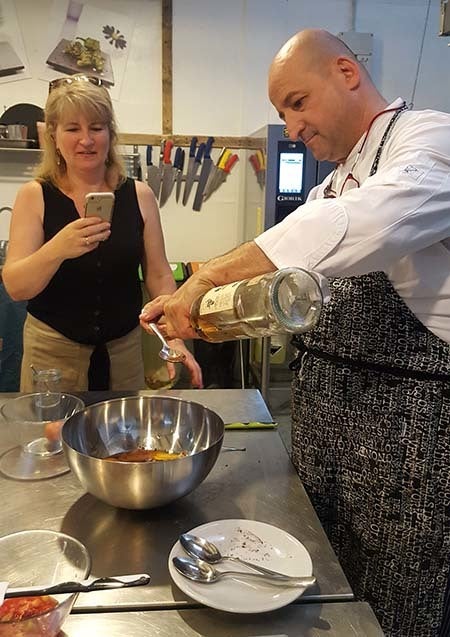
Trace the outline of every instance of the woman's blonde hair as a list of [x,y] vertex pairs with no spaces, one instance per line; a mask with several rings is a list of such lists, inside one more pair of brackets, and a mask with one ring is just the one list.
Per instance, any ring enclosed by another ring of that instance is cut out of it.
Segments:
[[99,122],[108,126],[110,137],[110,144],[105,165],[105,181],[113,190],[126,180],[126,172],[121,158],[117,148],[118,142],[118,134],[111,99],[106,88],[92,84],[86,76],[76,75],[63,81],[50,91],[45,107],[45,120],[44,145],[42,159],[35,172],[36,179],[40,181],[50,181],[59,187],[64,180],[67,170],[66,163],[56,147],[55,135],[57,125],[71,113],[83,114],[88,120]]

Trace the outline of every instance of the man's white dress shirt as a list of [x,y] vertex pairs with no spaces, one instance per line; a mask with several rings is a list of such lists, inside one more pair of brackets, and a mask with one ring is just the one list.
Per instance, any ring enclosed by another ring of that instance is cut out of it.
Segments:
[[[362,185],[339,194],[342,186],[353,165],[364,136],[359,140],[344,163],[338,166],[333,182],[333,189],[339,195],[334,199],[323,199],[323,193],[330,180],[330,175],[310,192],[307,201],[278,224],[258,236],[255,241],[277,268],[296,266],[315,271],[329,277],[344,277],[361,275],[374,271],[384,271],[399,295],[421,322],[436,335],[450,343],[450,114],[425,109],[425,111],[404,111],[397,120],[384,146],[376,174],[368,177],[378,147],[393,113],[385,113],[377,118],[370,129],[365,145],[351,173]],[[399,98],[387,108],[401,106],[403,101]]]

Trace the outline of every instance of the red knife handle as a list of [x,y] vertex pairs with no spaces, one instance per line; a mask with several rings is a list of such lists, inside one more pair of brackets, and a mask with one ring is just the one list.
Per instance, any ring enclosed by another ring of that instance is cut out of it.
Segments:
[[163,161],[166,165],[171,163],[170,156],[171,158],[171,153],[173,146],[174,145],[172,140],[166,140],[164,147]]
[[253,155],[250,155],[249,160],[252,165],[255,172],[256,173],[258,172],[259,168],[259,164],[257,159],[255,155],[251,154]]
[[229,174],[231,170],[234,165],[239,159],[238,154],[234,154],[229,157],[224,167],[224,171]]

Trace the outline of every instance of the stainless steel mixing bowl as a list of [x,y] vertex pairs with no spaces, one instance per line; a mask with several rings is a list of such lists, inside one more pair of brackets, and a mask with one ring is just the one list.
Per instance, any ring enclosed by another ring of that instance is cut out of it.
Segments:
[[[216,461],[222,445],[224,433],[224,422],[216,413],[197,403],[167,396],[140,396],[108,400],[92,405],[70,417],[65,423],[62,430],[62,442],[69,466],[87,491],[98,498],[114,506],[129,509],[149,509],[169,503],[187,494],[197,487],[210,472]],[[176,452],[186,451],[188,455],[175,460],[147,462],[118,462],[103,460],[108,456],[138,447]]]

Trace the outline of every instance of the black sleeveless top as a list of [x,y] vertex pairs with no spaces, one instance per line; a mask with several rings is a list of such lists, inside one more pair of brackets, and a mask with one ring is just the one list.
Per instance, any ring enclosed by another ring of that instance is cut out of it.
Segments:
[[[28,312],[68,338],[80,343],[96,345],[124,336],[138,325],[138,318],[142,305],[142,295],[138,272],[143,253],[143,234],[144,224],[139,207],[134,180],[128,178],[115,192],[115,203],[113,212],[110,237],[91,252],[63,262],[44,290],[28,302]],[[44,200],[44,242],[48,241],[67,224],[79,218],[74,202],[51,183],[46,182],[42,184]]]

